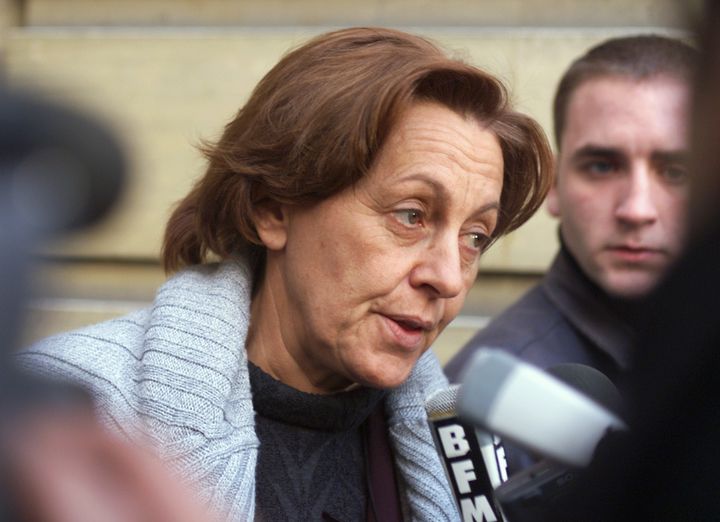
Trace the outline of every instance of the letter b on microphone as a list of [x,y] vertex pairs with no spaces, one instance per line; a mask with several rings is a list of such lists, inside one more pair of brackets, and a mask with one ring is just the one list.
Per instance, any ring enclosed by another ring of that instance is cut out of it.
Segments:
[[[450,459],[466,456],[470,450],[470,446],[465,437],[465,432],[462,426],[458,424],[453,424],[446,426],[438,427],[438,436],[441,442],[443,452],[446,458]],[[457,484],[459,492],[464,494],[471,492],[470,482],[477,479],[474,468],[473,462],[469,457],[461,460],[450,462],[452,472],[451,473]]]
[[443,453],[449,458],[465,456],[470,449],[469,443],[467,441],[465,435],[465,431],[460,424],[449,424],[451,425],[439,427],[437,431],[442,445]]

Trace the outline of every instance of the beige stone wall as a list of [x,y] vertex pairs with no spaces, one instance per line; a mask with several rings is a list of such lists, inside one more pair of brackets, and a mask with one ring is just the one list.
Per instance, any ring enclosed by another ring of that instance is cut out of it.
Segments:
[[[31,320],[30,338],[103,317],[151,298],[154,288],[163,277],[156,263],[163,226],[173,202],[180,198],[203,171],[203,162],[194,145],[204,138],[214,139],[256,83],[287,49],[330,27],[354,25],[385,25],[403,28],[431,37],[458,55],[497,74],[507,82],[518,106],[538,119],[550,132],[550,102],[558,77],[573,58],[604,38],[633,32],[660,32],[680,35],[686,19],[675,1],[665,0],[447,0],[370,0],[363,2],[344,0],[0,0],[0,20],[4,75],[12,87],[39,89],[51,99],[64,101],[95,113],[115,129],[132,163],[127,188],[119,205],[108,219],[92,229],[44,248],[44,253],[57,261],[49,264],[38,288],[38,299]],[[496,275],[481,280],[465,310],[469,326],[450,331],[442,352],[449,353],[477,326],[472,317],[493,315],[536,278],[546,267],[557,245],[555,223],[542,211],[519,231],[495,245],[483,262],[484,270]],[[95,282],[91,293],[82,282],[84,270]]]
[[[94,229],[53,246],[49,251],[62,256],[156,259],[162,231],[170,206],[189,190],[193,180],[202,173],[203,162],[195,147],[201,138],[213,138],[242,103],[254,85],[285,51],[320,30],[289,28],[279,31],[266,29],[147,29],[129,28],[111,29],[83,28],[12,29],[6,44],[6,71],[12,85],[41,89],[47,96],[77,105],[98,115],[114,127],[124,143],[132,164],[128,186],[120,205],[110,218]],[[495,73],[506,81],[518,106],[538,119],[549,132],[552,91],[563,69],[574,56],[611,34],[621,34],[623,30],[583,31],[576,29],[541,31],[525,29],[488,30],[476,29],[418,28],[416,32],[429,36],[465,58]],[[534,221],[490,250],[484,266],[492,270],[542,271],[556,246],[553,224],[542,211]]]
[[573,27],[596,27],[677,26],[681,23],[681,3],[668,0],[367,0],[360,2],[353,0],[26,0],[26,18],[28,25],[67,25],[198,26],[258,26],[355,25],[374,24],[400,26],[425,26],[518,27],[522,26]]

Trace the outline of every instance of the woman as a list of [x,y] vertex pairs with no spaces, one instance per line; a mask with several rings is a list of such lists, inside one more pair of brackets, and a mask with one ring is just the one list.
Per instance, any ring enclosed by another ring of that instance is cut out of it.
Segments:
[[457,314],[475,278],[480,254],[498,237],[518,227],[534,213],[551,183],[551,152],[538,124],[510,109],[503,85],[483,71],[449,58],[425,39],[389,29],[348,29],[320,35],[287,55],[264,77],[215,145],[205,147],[210,166],[189,195],[179,205],[167,224],[163,255],[167,269],[181,271],[160,288],[152,308],[46,341],[24,352],[25,365],[69,377],[92,390],[105,423],[127,436],[148,435],[163,456],[197,483],[202,497],[231,519],[304,520],[390,519],[400,513],[407,520],[452,520],[458,516],[427,426],[423,405],[428,394],[447,385],[429,345]]

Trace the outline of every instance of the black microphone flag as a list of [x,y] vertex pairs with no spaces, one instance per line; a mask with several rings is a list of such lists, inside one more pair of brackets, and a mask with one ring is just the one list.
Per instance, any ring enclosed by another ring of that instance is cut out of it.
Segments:
[[507,478],[504,454],[499,438],[475,428],[470,424],[457,418],[455,408],[457,400],[458,386],[454,385],[448,389],[437,392],[428,399],[425,406],[434,440],[453,491],[463,522],[503,522],[503,517],[494,500],[493,490]]

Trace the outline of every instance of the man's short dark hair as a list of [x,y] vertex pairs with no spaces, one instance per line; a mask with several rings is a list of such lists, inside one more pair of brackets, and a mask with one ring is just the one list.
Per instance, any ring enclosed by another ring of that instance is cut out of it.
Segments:
[[621,77],[642,80],[657,76],[670,76],[691,83],[698,58],[698,50],[678,39],[655,35],[638,35],[610,39],[592,48],[585,54],[574,61],[562,77],[556,92],[553,109],[555,140],[559,148],[564,129],[568,104],[573,93],[581,84],[589,80],[601,77]]

